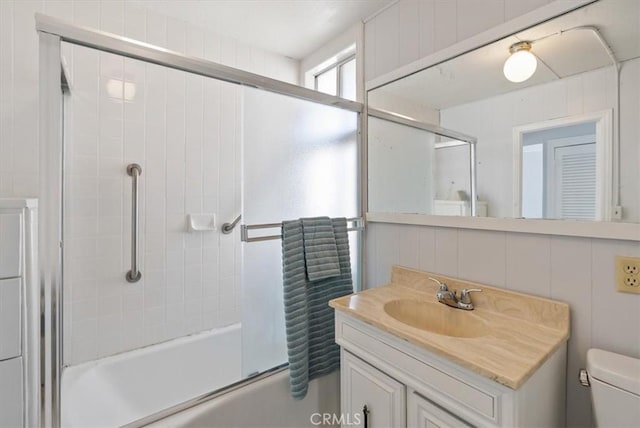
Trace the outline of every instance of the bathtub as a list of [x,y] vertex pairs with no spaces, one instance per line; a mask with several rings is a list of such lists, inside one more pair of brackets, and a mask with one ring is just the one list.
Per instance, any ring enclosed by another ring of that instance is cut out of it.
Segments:
[[[290,428],[318,427],[323,414],[339,415],[340,401],[339,387],[340,383],[339,372],[335,372],[310,382],[307,395],[303,400],[297,401],[290,397],[288,370],[283,370],[208,401],[165,418],[146,426],[146,428]],[[322,424],[322,428],[337,427],[340,425]]]
[[62,377],[62,426],[87,428],[100,427],[119,427],[149,416],[198,396],[229,385],[241,379],[241,324],[234,325],[209,331],[86,363],[65,368]]

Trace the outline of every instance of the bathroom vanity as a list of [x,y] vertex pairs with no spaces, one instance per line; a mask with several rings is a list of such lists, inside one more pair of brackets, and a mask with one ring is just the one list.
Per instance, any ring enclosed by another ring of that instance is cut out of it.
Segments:
[[[440,427],[481,426],[500,427],[563,426],[565,422],[565,378],[566,344],[569,334],[569,307],[563,303],[420,271],[394,266],[390,284],[334,300],[329,304],[336,309],[336,341],[341,347],[341,403],[343,416],[367,428],[388,427],[427,427],[433,424]],[[439,286],[428,278],[434,278],[457,290],[479,288],[484,292],[473,294],[474,310],[467,311],[446,306],[435,299]]]

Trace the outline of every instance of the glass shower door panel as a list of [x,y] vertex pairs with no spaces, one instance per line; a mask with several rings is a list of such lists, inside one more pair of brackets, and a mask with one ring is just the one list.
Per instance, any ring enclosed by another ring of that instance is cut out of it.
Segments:
[[[322,216],[337,217],[354,217],[358,215],[358,182],[357,113],[249,88],[243,88],[242,202],[243,223],[247,225],[273,223],[304,217]],[[287,361],[282,282],[281,240],[245,243],[242,247],[242,286],[243,376],[270,369]],[[280,234],[279,227],[263,231],[267,235]],[[261,232],[251,231],[254,237]]]

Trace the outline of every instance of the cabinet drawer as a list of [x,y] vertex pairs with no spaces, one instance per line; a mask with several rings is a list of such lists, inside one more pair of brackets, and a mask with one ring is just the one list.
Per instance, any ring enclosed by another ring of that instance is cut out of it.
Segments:
[[22,369],[22,358],[16,358],[4,361],[0,361],[0,427],[23,427],[23,392]]
[[0,361],[7,359],[16,357],[21,355],[21,282],[20,278],[7,279],[0,280]]
[[21,272],[21,214],[17,213],[0,213],[0,278],[8,278],[20,276]]
[[448,373],[437,368],[424,361],[417,359],[369,334],[350,322],[338,321],[339,332],[336,336],[342,339],[341,345],[346,346],[348,350],[352,344],[366,355],[370,355],[392,366],[413,379],[413,383],[418,390],[427,389],[433,391],[434,396],[446,397],[447,399],[465,407],[477,415],[480,415],[494,422],[499,422],[498,410],[499,402],[499,396],[491,393],[474,385],[470,382],[453,376]]

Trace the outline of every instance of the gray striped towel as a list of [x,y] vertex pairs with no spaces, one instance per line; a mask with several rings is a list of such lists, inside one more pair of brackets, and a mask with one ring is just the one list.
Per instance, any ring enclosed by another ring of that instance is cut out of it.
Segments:
[[340,275],[340,266],[335,236],[331,219],[328,217],[302,218],[304,249],[307,277],[311,281],[316,281]]
[[340,268],[340,275],[316,281],[308,281],[305,260],[304,232],[301,220],[285,221],[282,226],[283,274],[283,283],[286,329],[289,363],[291,394],[294,399],[303,399],[306,395],[309,380],[325,375],[339,368],[340,359],[339,346],[335,344],[334,329],[334,311],[328,305],[329,300],[349,294],[353,292],[346,218],[331,219],[334,232]]

